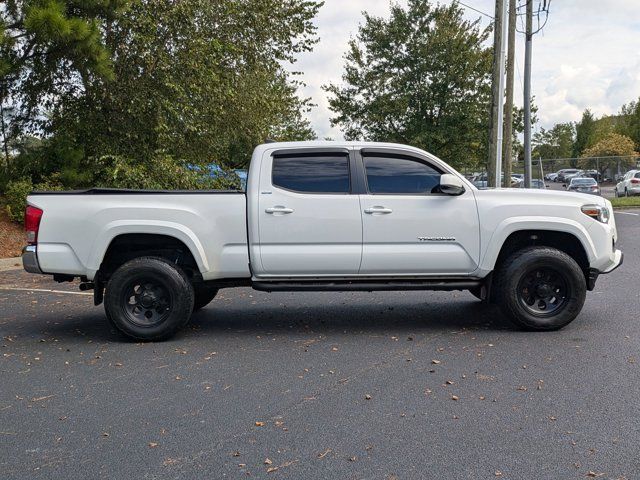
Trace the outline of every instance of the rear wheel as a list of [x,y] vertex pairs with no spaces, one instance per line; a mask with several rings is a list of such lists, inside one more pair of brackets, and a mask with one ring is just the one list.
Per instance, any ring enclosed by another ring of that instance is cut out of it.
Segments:
[[193,288],[185,273],[177,266],[164,259],[155,257],[142,257],[130,261],[119,267],[111,277],[106,287],[105,298],[105,309],[109,320],[113,326],[127,336],[139,340],[162,340],[172,336],[189,321],[193,309],[194,297]]
[[504,262],[497,275],[499,304],[504,314],[520,327],[529,330],[544,331],[560,329],[573,321],[580,312],[586,297],[586,282],[583,272],[573,258],[561,251],[547,247],[530,247],[515,253]]

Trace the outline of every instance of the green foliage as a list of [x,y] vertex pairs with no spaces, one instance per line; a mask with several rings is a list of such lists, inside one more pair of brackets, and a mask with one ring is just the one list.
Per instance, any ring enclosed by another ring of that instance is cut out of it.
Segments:
[[636,196],[632,197],[627,197],[613,198],[610,200],[614,208],[638,207],[640,207],[640,196]]
[[[246,166],[256,145],[268,138],[279,140],[300,140],[316,138],[303,114],[311,108],[310,101],[296,95],[301,82],[284,67],[299,53],[310,50],[317,41],[312,21],[322,3],[310,0],[280,2],[273,0],[181,0],[12,0],[0,9],[0,121],[3,146],[0,180],[0,191],[8,180],[27,177],[37,184],[54,175],[65,188],[88,186],[99,180],[108,186],[161,185],[165,188],[201,187],[211,182],[202,175],[194,175],[185,165],[218,165],[227,171]],[[153,169],[159,166],[175,173],[173,183],[170,176],[159,178]],[[235,175],[220,175],[216,182],[226,178],[235,181]]]
[[43,114],[59,105],[60,94],[75,92],[86,87],[89,82],[113,78],[110,55],[103,41],[102,32],[125,5],[125,0],[91,0],[79,2],[75,0],[15,0],[6,2],[0,10],[0,74],[3,104],[19,106],[19,114],[14,117],[13,130],[28,128],[37,129],[42,123]]
[[583,151],[594,143],[593,137],[596,129],[595,124],[595,118],[589,109],[586,109],[583,113],[581,120],[575,125],[576,133],[576,138],[572,149],[573,157],[578,157],[582,156]]
[[33,190],[33,185],[31,181],[27,179],[23,179],[8,183],[4,194],[7,203],[6,208],[9,218],[17,222],[23,223],[24,219],[24,213],[27,195]]
[[300,83],[283,69],[283,61],[291,61],[296,53],[310,49],[316,41],[312,20],[322,3],[312,1],[296,0],[285,2],[266,1],[206,0],[149,0],[133,2],[127,12],[114,23],[104,41],[113,54],[114,82],[91,81],[83,95],[68,95],[52,119],[52,131],[65,133],[91,157],[114,155],[142,162],[159,152],[192,164],[215,164],[228,168],[245,167],[255,146],[268,138],[279,140],[302,140],[316,137],[301,113],[310,109],[309,99],[299,99],[296,92]]
[[623,105],[620,112],[621,121],[616,128],[617,133],[623,134],[631,138],[634,142],[636,151],[640,151],[640,97],[637,101],[633,101],[628,104]]
[[560,123],[555,125],[549,130],[542,129],[533,135],[532,143],[534,147],[533,152],[533,157],[540,157],[546,159],[552,159],[567,158],[571,157],[573,151],[575,132],[575,127],[573,123],[570,122],[566,123]]
[[189,169],[181,165],[169,156],[158,156],[148,162],[140,163],[117,156],[103,156],[93,163],[91,167],[92,175],[90,186],[109,188],[142,189],[172,189],[191,190],[224,188],[233,189],[240,189],[240,182],[238,177],[232,174],[223,174],[219,177],[213,178],[198,172]]
[[492,55],[485,43],[491,31],[479,28],[479,21],[467,21],[460,6],[455,2],[450,5],[434,5],[429,0],[409,0],[407,7],[392,3],[390,19],[374,17],[365,13],[365,23],[360,26],[357,38],[349,42],[343,79],[344,86],[332,84],[324,88],[331,96],[329,102],[333,113],[332,124],[342,127],[346,138],[407,143],[430,151],[456,166],[473,166],[486,161],[486,153]]
[[588,159],[593,158],[599,158],[598,163],[601,174],[608,169],[613,167],[619,165],[626,169],[633,167],[636,163],[636,159],[640,154],[634,150],[634,143],[632,139],[626,136],[615,133],[609,133],[594,145],[586,149],[583,153],[583,159],[578,164],[583,168],[592,168],[593,163]]

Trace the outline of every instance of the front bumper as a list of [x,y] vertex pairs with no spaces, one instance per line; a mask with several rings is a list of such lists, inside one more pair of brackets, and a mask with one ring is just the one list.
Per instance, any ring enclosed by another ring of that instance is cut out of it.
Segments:
[[23,266],[24,270],[30,273],[42,274],[43,273],[39,265],[37,257],[37,247],[34,245],[30,245],[23,248],[22,254],[22,258]]
[[615,250],[614,255],[614,260],[612,265],[600,273],[605,274],[607,274],[613,271],[623,264],[624,259],[624,255],[622,251],[620,250]]
[[600,274],[607,274],[612,272],[622,265],[624,260],[624,256],[623,252],[619,250],[615,250],[614,255],[614,261],[612,265],[604,271],[600,271],[593,268],[589,269],[587,280],[587,290],[592,291],[595,287],[596,282]]

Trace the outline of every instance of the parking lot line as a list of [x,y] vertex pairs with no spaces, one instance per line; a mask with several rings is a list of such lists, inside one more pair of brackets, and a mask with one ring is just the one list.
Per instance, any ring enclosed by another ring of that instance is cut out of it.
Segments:
[[61,294],[84,295],[93,295],[93,293],[81,292],[66,291],[46,289],[24,288],[12,287],[8,287],[0,286],[0,291],[22,291],[33,292],[56,293]]
[[616,214],[620,214],[636,216],[640,216],[640,214],[636,213],[628,212],[622,212],[618,211],[620,212],[615,212]]

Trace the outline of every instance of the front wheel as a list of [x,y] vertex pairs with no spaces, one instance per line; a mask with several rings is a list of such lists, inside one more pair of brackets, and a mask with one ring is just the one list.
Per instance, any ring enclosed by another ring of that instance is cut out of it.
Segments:
[[582,309],[586,296],[586,282],[584,274],[575,260],[565,253],[549,247],[530,247],[515,253],[505,261],[498,274],[498,292],[499,304],[504,314],[520,327],[528,330],[541,331],[557,330],[565,326],[575,319]]
[[190,320],[194,302],[194,291],[191,283],[181,268],[162,258],[152,257],[139,257],[120,266],[111,277],[107,285],[104,300],[107,317],[114,327],[129,337],[138,340],[163,340],[172,336]]

